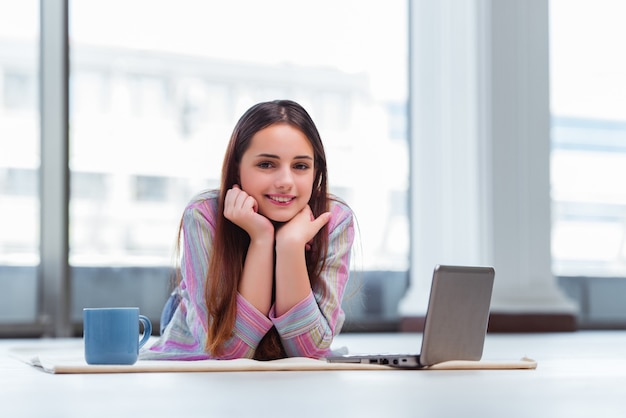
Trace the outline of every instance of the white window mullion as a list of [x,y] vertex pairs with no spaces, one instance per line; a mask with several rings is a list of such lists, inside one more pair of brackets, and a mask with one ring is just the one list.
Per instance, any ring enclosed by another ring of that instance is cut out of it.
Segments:
[[41,156],[40,179],[40,226],[41,234],[39,274],[41,290],[40,306],[42,319],[47,326],[46,334],[58,337],[66,337],[71,335],[70,313],[70,277],[68,259],[68,226],[69,178],[68,101],[69,50],[68,41],[68,0],[40,0],[41,31],[40,36],[40,102]]

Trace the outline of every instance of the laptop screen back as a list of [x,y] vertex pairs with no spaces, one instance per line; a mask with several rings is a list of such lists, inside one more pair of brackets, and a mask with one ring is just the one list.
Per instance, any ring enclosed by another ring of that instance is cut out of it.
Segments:
[[450,360],[481,360],[485,336],[487,329],[495,271],[492,267],[448,266],[439,265],[435,268],[427,312],[420,356],[420,362],[422,366],[426,366]]

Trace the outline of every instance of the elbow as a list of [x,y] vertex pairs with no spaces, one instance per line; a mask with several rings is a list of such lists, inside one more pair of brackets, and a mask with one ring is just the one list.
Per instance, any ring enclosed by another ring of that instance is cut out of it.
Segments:
[[327,357],[331,351],[330,347],[333,340],[333,333],[328,333],[320,336],[320,338],[315,338],[310,335],[305,335],[292,338],[287,340],[283,340],[283,344],[286,352],[289,357],[304,357],[318,359]]

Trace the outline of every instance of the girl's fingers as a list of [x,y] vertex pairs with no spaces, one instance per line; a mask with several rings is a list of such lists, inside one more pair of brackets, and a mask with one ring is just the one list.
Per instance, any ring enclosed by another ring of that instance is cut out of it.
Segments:
[[241,189],[238,185],[234,185],[233,188],[228,190],[225,197],[224,214],[225,217],[241,226],[246,218],[247,218],[253,213],[258,213],[258,204],[256,200]]
[[[306,240],[305,245],[305,249],[310,250],[313,237],[328,223],[331,217],[331,212],[326,212],[315,218],[309,206],[306,206],[299,215],[295,216],[300,219],[297,221],[294,217],[294,221],[290,229],[293,231],[288,234],[296,233]],[[300,230],[300,233],[295,231]]]
[[236,213],[240,211],[247,195],[243,192],[237,187],[228,190],[225,197],[224,208],[224,213],[227,218],[233,217]]
[[[251,197],[246,193],[240,189],[238,185],[234,185],[233,188],[228,190],[225,199],[225,206],[227,206],[236,209],[240,209],[246,207],[246,200]],[[248,205],[253,207],[255,203],[251,204],[248,201]]]
[[330,212],[326,212],[322,214],[317,218],[312,221],[316,226],[317,227],[316,231],[319,231],[322,227],[328,223],[331,217],[331,213]]

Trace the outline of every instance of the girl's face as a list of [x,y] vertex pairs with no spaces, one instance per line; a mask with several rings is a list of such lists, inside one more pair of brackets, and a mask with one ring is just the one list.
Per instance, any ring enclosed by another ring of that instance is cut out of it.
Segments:
[[239,175],[242,189],[256,200],[258,204],[258,212],[274,222],[286,222],[290,220],[307,205],[311,197],[315,173],[313,148],[308,139],[301,131],[287,124],[280,123],[272,125],[257,132],[252,138],[249,146],[242,156]]

